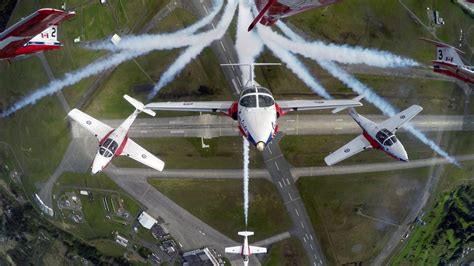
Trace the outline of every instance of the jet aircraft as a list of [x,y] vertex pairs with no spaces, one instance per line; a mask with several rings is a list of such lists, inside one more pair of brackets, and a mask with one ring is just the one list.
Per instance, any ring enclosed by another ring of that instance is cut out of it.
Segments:
[[266,253],[267,249],[262,247],[250,246],[248,242],[248,236],[250,236],[254,235],[254,232],[246,231],[241,231],[243,232],[238,232],[238,235],[243,236],[244,236],[244,240],[243,244],[239,246],[229,247],[225,248],[225,253],[229,253],[240,254],[242,255],[243,259],[244,266],[247,266],[249,261],[249,256],[252,254]]
[[335,164],[369,148],[379,149],[396,159],[404,162],[408,162],[408,155],[403,145],[396,137],[394,133],[400,129],[402,125],[408,122],[420,112],[424,109],[418,105],[414,105],[390,118],[378,124],[373,122],[359,114],[352,108],[349,112],[350,115],[362,129],[363,133],[345,145],[329,155],[325,159],[326,164],[330,166]]
[[10,27],[0,34],[0,59],[6,59],[10,61],[13,58],[22,55],[30,54],[42,51],[53,50],[61,48],[62,44],[57,41],[58,31],[58,24],[73,17],[76,13],[72,12],[67,12],[59,10],[47,8],[43,8],[38,10]]
[[107,125],[82,112],[78,109],[74,109],[67,115],[90,132],[99,140],[99,147],[93,162],[92,165],[92,174],[95,174],[101,171],[111,162],[113,158],[123,155],[127,156],[156,170],[162,171],[165,163],[130,139],[127,134],[132,124],[140,112],[143,112],[155,117],[155,112],[149,110],[140,102],[127,95],[123,97],[137,109],[116,129],[114,129]]
[[324,6],[336,3],[341,0],[255,0],[255,4],[258,12],[259,12],[248,28],[248,31],[251,31],[259,21],[262,25],[269,26],[273,25],[281,18],[288,17],[307,10]]
[[303,111],[308,110],[331,109],[339,110],[341,108],[355,107],[363,105],[359,101],[361,97],[353,100],[291,100],[275,102],[274,98],[269,90],[261,86],[254,80],[253,73],[253,66],[258,65],[276,65],[274,64],[223,64],[224,66],[235,65],[239,65],[250,66],[250,79],[243,88],[238,101],[214,101],[192,102],[158,102],[146,104],[146,108],[154,110],[171,111],[220,112],[238,121],[238,126],[241,134],[251,142],[259,151],[263,151],[266,146],[274,137],[278,129],[277,119],[291,111]]
[[459,55],[465,53],[449,45],[440,42],[427,39],[422,39],[422,40],[436,44],[436,59],[432,61],[433,63],[433,68],[434,72],[439,73],[450,76],[467,83],[474,84],[474,66],[466,66]]

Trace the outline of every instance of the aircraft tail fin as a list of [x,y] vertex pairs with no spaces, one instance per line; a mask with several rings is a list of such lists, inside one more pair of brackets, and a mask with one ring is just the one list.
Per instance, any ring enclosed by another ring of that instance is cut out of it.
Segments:
[[277,0],[268,0],[267,4],[260,10],[258,14],[249,26],[248,29],[249,33],[256,25],[256,24],[260,22],[265,14],[270,8],[271,6],[275,4]]
[[147,113],[147,114],[151,116],[155,116],[156,114],[155,112],[151,110],[146,108],[144,104],[137,100],[127,95],[122,96],[138,110],[141,112]]
[[441,42],[423,38],[420,39],[434,44],[435,44],[436,48],[436,56],[435,61],[449,62],[460,66],[464,66],[465,65],[461,58],[459,54],[464,54],[464,52],[454,47],[447,44]]
[[58,25],[52,25],[31,39],[27,44],[29,46],[37,45],[54,46],[62,46],[62,45],[58,40]]
[[[336,108],[332,110],[332,114],[333,112],[334,114],[342,111],[348,108],[351,108],[349,109],[355,112],[355,109],[352,107],[338,107],[340,108]],[[363,95],[360,95],[356,97],[352,100],[360,102],[364,97]]]

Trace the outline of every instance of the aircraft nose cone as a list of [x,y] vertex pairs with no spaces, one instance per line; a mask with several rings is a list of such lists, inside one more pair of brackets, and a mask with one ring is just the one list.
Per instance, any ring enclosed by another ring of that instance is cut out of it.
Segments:
[[265,147],[265,143],[263,142],[258,142],[256,146],[257,150],[261,152],[263,151]]

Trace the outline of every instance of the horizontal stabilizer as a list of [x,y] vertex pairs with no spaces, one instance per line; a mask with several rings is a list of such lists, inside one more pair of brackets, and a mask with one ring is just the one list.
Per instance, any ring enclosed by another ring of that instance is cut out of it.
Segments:
[[154,116],[157,114],[151,110],[146,108],[144,104],[137,100],[127,95],[122,96],[138,110],[145,113],[149,114],[150,116]]
[[250,236],[254,235],[254,232],[248,231],[242,231],[238,232],[238,235],[243,236]]

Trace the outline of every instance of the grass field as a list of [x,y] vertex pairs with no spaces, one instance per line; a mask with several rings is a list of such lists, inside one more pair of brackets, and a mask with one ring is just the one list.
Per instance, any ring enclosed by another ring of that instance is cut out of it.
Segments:
[[75,191],[77,195],[80,188],[86,188],[91,189],[94,199],[92,202],[88,200],[88,197],[80,196],[83,208],[83,212],[85,217],[85,223],[81,224],[74,224],[69,222],[65,225],[68,230],[80,236],[81,238],[89,240],[94,239],[112,239],[112,233],[116,231],[125,236],[130,236],[132,229],[131,224],[126,225],[116,219],[106,219],[107,213],[103,206],[102,199],[106,195],[110,201],[111,195],[119,195],[122,200],[123,208],[127,210],[131,215],[132,219],[136,218],[141,208],[139,204],[122,191],[115,183],[103,174],[92,176],[85,174],[64,173],[58,180],[59,184],[55,186],[53,192],[58,193],[60,188],[64,191]]
[[441,195],[434,206],[433,210],[424,216],[425,225],[417,225],[411,235],[408,241],[401,251],[393,258],[390,264],[395,265],[431,265],[454,264],[461,264],[462,260],[461,255],[464,248],[472,245],[472,239],[474,234],[473,227],[473,219],[472,206],[474,201],[473,194],[472,180],[469,181],[470,185],[463,185],[450,192]]
[[[344,1],[326,8],[318,9],[302,13],[297,16],[291,17],[287,20],[316,39],[342,44],[347,44],[374,48],[391,51],[396,54],[412,57],[427,65],[434,56],[434,48],[429,44],[418,39],[422,37],[434,39],[422,26],[416,23],[398,1],[392,0],[365,0],[361,1]],[[472,24],[472,19],[451,1],[409,0],[402,0],[427,25],[428,21],[426,8],[430,7],[440,11],[447,24],[436,31],[440,38],[447,43],[457,44],[461,27],[465,32]],[[469,44],[474,47],[474,39],[471,39]]]
[[[243,209],[242,180],[213,179],[187,180],[177,180],[149,179],[148,182],[169,198],[203,221],[227,236],[236,241],[242,240],[237,234],[237,231],[245,229]],[[256,232],[255,238],[251,238],[254,242],[288,230],[290,226],[290,221],[288,217],[284,206],[274,186],[268,180],[251,180],[249,187],[249,197],[250,201],[248,230]]]
[[363,214],[397,224],[403,220],[410,209],[413,202],[418,199],[420,192],[423,188],[429,172],[428,168],[419,169],[363,174],[321,177],[315,178],[305,177],[298,180],[297,185],[313,225],[314,229],[320,240],[327,259],[334,265],[360,261],[364,264],[369,264],[372,258],[379,252],[394,230],[394,226],[386,223],[359,215],[356,211],[359,207]]
[[309,265],[309,261],[301,243],[297,238],[292,237],[279,242],[271,246],[269,252],[263,261],[262,265],[266,266],[281,265]]
[[[138,143],[167,163],[165,168],[172,169],[234,169],[243,167],[243,145],[241,137],[220,137],[207,140],[203,140],[205,144],[211,146],[203,150],[200,138],[145,138],[133,139]],[[250,168],[260,168],[264,167],[263,157],[255,148],[250,148]],[[114,160],[114,164],[120,167],[138,167],[142,168],[147,166],[125,157],[120,157]]]

